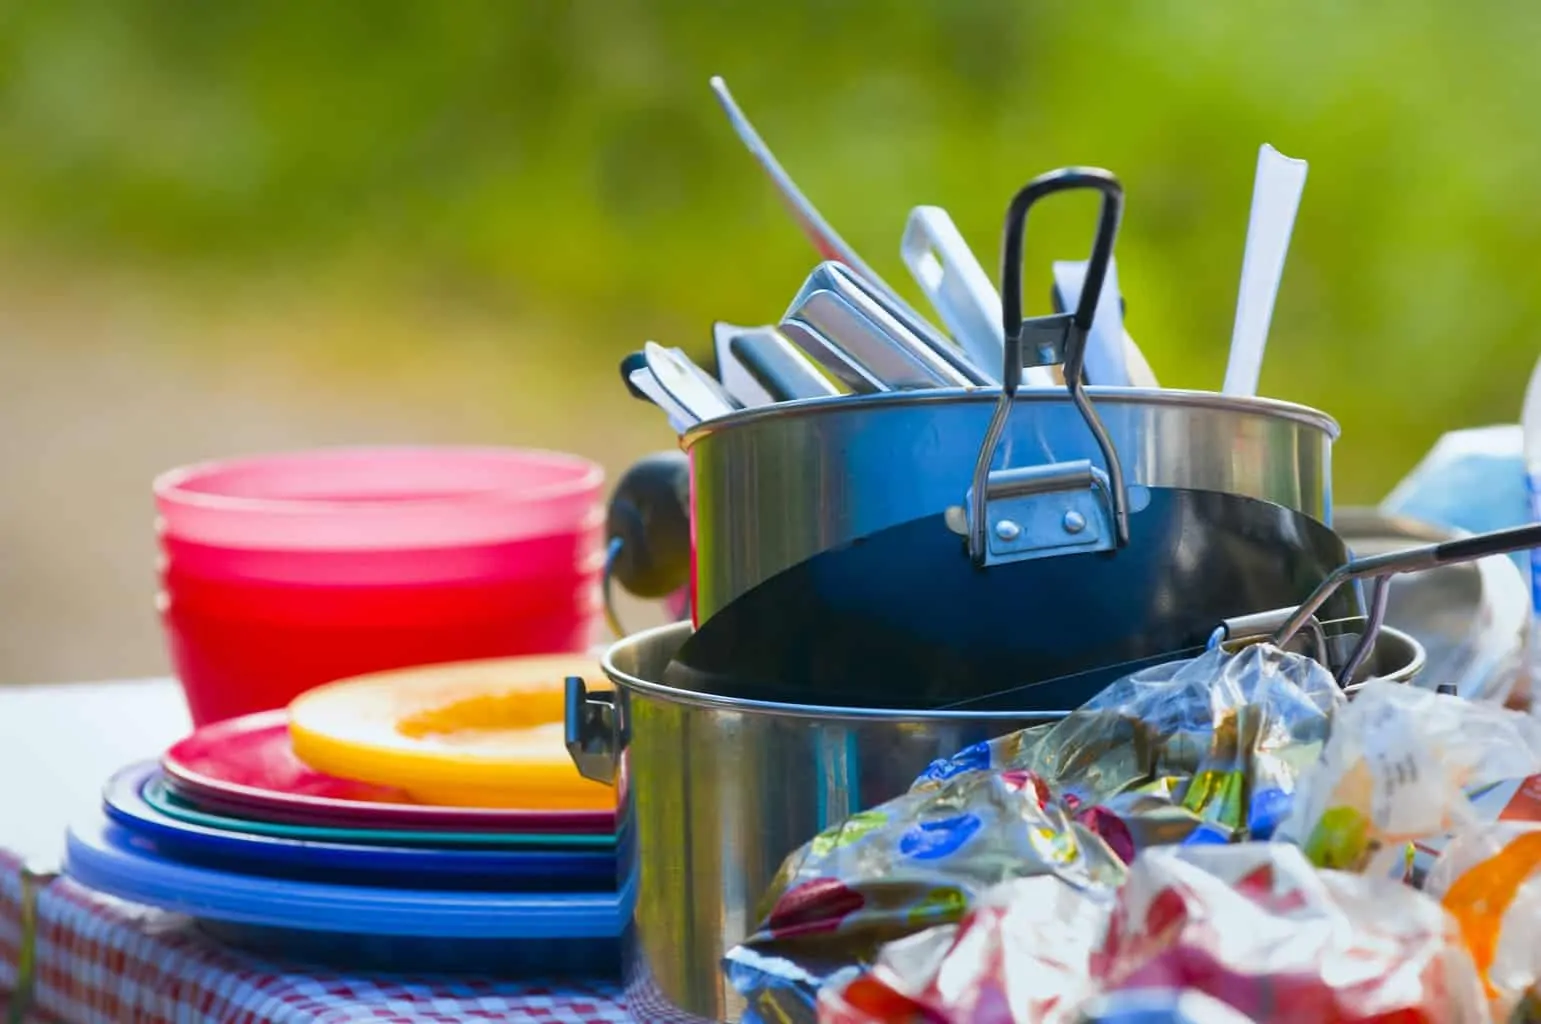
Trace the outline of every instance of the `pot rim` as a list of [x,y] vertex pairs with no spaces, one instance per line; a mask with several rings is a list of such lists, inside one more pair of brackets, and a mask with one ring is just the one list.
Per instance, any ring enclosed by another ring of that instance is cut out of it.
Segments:
[[[735,712],[778,715],[786,717],[827,721],[859,721],[932,723],[988,720],[1045,723],[1057,722],[1069,716],[1073,710],[1047,710],[991,711],[890,709],[794,704],[729,697],[686,690],[639,678],[618,668],[613,659],[618,652],[641,646],[673,634],[688,634],[693,628],[690,622],[682,621],[658,626],[632,634],[610,645],[600,659],[603,672],[616,687],[688,706]],[[1421,644],[1404,631],[1383,625],[1380,631],[1408,644],[1414,656],[1410,664],[1396,672],[1399,684],[1409,684],[1425,666],[1426,655]],[[1351,696],[1365,684],[1361,682],[1344,687],[1344,693]]]
[[[841,395],[797,400],[749,408],[696,424],[680,437],[680,447],[688,452],[696,443],[718,432],[764,421],[891,406],[971,403],[995,405],[1000,399],[1000,388],[941,388],[856,395]],[[1096,405],[1149,404],[1239,412],[1292,421],[1324,433],[1331,442],[1339,439],[1342,429],[1332,416],[1313,407],[1271,398],[1230,396],[1205,391],[1097,386],[1088,386],[1083,391]],[[1023,387],[1016,392],[1015,403],[1071,402],[1069,392],[1061,386]]]

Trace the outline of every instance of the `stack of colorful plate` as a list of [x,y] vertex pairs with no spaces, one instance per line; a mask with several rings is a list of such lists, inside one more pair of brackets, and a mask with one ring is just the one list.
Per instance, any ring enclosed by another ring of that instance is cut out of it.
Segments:
[[[588,659],[516,659],[390,673],[321,688],[284,711],[258,713],[204,727],[169,749],[160,762],[129,766],[108,782],[102,819],[71,831],[65,870],[83,884],[115,896],[191,915],[209,932],[233,943],[295,958],[397,969],[610,974],[618,969],[619,937],[630,910],[633,882],[619,876],[621,845],[612,792],[581,779],[564,759],[559,694],[564,672],[595,673]],[[317,770],[317,762],[347,770],[351,778]]]

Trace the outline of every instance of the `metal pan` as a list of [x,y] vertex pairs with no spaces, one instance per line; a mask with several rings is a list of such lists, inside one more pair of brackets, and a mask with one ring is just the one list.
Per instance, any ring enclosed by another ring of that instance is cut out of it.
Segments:
[[[1121,673],[1124,664],[1202,646],[1222,619],[1294,605],[1309,597],[1319,582],[1348,558],[1341,539],[1314,519],[1280,506],[1234,495],[1189,490],[1135,488],[1130,543],[1115,554],[1097,550],[1098,540],[1089,538],[1085,551],[977,568],[944,515],[921,518],[825,552],[763,582],[706,620],[682,647],[666,678],[670,686],[748,699],[868,707],[934,708],[1042,681],[1077,675],[1076,694],[1019,705],[1016,710],[1079,705]],[[1345,590],[1329,603],[1335,618],[1353,617],[1361,612],[1356,592]],[[1066,518],[1082,514],[1072,507],[1053,525],[1063,532]]]
[[[926,708],[1030,683],[1091,671],[1202,644],[1220,619],[1294,605],[1348,557],[1340,539],[1327,526],[1283,505],[1191,487],[1131,487],[1114,441],[1081,383],[1087,338],[1112,254],[1122,207],[1121,186],[1105,170],[1075,169],[1044,174],[1020,190],[1007,209],[1002,296],[1004,357],[1001,388],[975,460],[971,487],[945,508],[878,529],[787,566],[698,620],[698,631],[681,651],[669,682],[682,688],[792,702]],[[1022,319],[1022,255],[1028,211],[1039,199],[1070,190],[1094,190],[1103,201],[1079,303],[1073,311]],[[1068,395],[1092,444],[1093,456],[1010,466],[1008,424],[1024,367],[1063,362]],[[1332,602],[1340,618],[1358,613],[1357,594],[1345,593]],[[702,547],[697,529],[697,562],[718,554]],[[1164,439],[1144,438],[1147,449]],[[692,477],[697,495],[703,474]]]

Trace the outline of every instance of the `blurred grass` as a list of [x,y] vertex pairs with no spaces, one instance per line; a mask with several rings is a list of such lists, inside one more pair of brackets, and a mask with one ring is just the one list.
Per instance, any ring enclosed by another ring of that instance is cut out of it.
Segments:
[[[650,335],[704,353],[711,319],[761,323],[777,316],[814,259],[728,127],[705,82],[720,72],[786,166],[848,239],[917,302],[896,255],[904,214],[918,202],[946,205],[987,266],[996,264],[1000,213],[1012,190],[1037,172],[1072,162],[1109,166],[1125,180],[1130,202],[1118,254],[1131,327],[1167,384],[1217,388],[1229,335],[1256,148],[1266,140],[1312,166],[1264,370],[1264,393],[1321,406],[1345,425],[1337,475],[1340,500],[1374,500],[1446,428],[1514,418],[1537,347],[1532,335],[1541,296],[1531,284],[1541,213],[1533,196],[1541,155],[1532,104],[1541,84],[1541,7],[1523,2],[1266,2],[911,0],[901,3],[476,0],[277,4],[142,0],[4,5],[0,16],[0,247],[33,274],[96,275],[131,268],[139,285],[208,320],[239,304],[314,317],[293,343],[338,380],[383,359],[424,367],[454,345],[551,400],[622,399],[612,361]],[[1088,212],[1069,203],[1036,219],[1028,251],[1036,266],[1085,250]],[[468,309],[507,325],[510,352],[433,326],[432,309]],[[215,361],[239,336],[225,331],[196,354]],[[1030,307],[1047,292],[1046,272],[1028,285]]]

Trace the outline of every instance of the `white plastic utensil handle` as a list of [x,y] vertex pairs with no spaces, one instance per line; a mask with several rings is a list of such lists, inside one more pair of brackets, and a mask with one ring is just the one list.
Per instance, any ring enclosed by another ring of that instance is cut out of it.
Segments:
[[733,353],[731,347],[734,337],[752,331],[750,327],[717,322],[713,327],[714,348],[717,359],[721,384],[746,407],[756,407],[775,403],[774,398],[755,378]]
[[[1087,380],[1091,385],[1108,386],[1155,386],[1134,380],[1128,351],[1135,345],[1123,326],[1122,298],[1118,280],[1116,260],[1110,257],[1106,274],[1086,343],[1085,370]],[[1057,261],[1052,265],[1055,284],[1065,311],[1074,311],[1079,303],[1089,261],[1077,261]],[[1137,359],[1140,365],[1148,375],[1149,368],[1141,354]]]
[[1270,323],[1307,174],[1308,162],[1284,156],[1266,143],[1260,147],[1231,346],[1222,391],[1228,396],[1256,396]]
[[659,385],[675,403],[700,422],[731,414],[733,408],[696,376],[682,355],[655,342],[647,341],[643,350],[650,371]]
[[935,206],[916,206],[910,213],[901,242],[901,257],[945,325],[973,363],[998,383],[1004,356],[1000,297],[994,286],[945,210]]
[[697,382],[696,386],[707,394],[715,406],[725,408],[730,412],[742,409],[745,405],[735,397],[713,376],[689,357],[682,348],[675,347],[666,349],[672,356],[671,364],[688,374]]
[[671,398],[659,383],[649,368],[640,366],[628,375],[633,386],[647,397],[665,413],[671,426],[678,434],[682,434],[700,421]]

